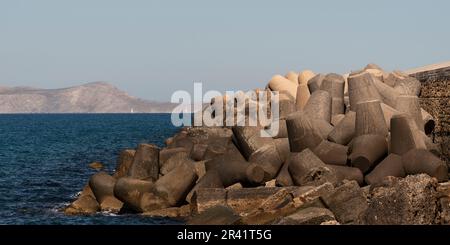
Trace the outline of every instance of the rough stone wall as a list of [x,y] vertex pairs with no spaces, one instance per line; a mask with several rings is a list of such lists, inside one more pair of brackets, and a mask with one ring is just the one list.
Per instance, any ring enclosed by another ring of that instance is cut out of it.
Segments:
[[442,151],[442,158],[450,165],[450,66],[442,68],[418,72],[410,75],[417,78],[422,84],[422,90],[420,96],[420,100],[423,108],[429,112],[436,119],[436,129],[433,138],[434,142],[440,144]]

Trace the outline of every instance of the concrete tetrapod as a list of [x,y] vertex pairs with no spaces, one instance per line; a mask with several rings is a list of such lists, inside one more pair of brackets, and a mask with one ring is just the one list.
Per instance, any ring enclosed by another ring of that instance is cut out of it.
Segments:
[[296,106],[296,110],[303,110],[309,99],[311,95],[307,85],[305,84],[299,84],[297,88]]
[[422,149],[412,149],[402,156],[402,161],[405,172],[409,175],[413,175],[418,174],[425,173],[432,177],[435,177],[439,182],[443,182],[448,181],[448,168],[445,162],[441,160],[429,151]]
[[174,140],[173,144],[169,147],[174,148],[176,148],[180,147],[185,148],[186,152],[190,152],[192,148],[194,143],[192,138],[185,136],[181,136],[179,137],[175,137]]
[[395,108],[399,111],[408,114],[416,123],[419,130],[424,131],[424,123],[423,121],[421,108],[419,102],[419,98],[416,96],[403,95],[398,97],[396,106]]
[[100,172],[90,177],[89,185],[96,199],[100,206],[100,210],[104,211],[119,212],[122,207],[123,203],[114,196],[114,186],[117,180],[113,177],[104,172]]
[[280,119],[284,119],[290,114],[296,111],[296,104],[295,100],[290,99],[287,94],[280,94],[279,97],[279,117]]
[[151,191],[154,185],[153,182],[149,181],[134,179],[125,177],[117,180],[117,181],[114,187],[114,196],[118,199],[123,202],[126,207],[138,212],[142,212],[143,211],[140,205],[141,203],[141,199],[143,194]]
[[323,139],[320,133],[313,125],[304,112],[297,112],[290,115],[286,120],[286,124],[288,132],[290,148],[291,152],[300,152],[307,148],[314,149]]
[[185,163],[179,165],[167,174],[162,177],[155,182],[155,194],[161,197],[166,200],[170,206],[176,206],[180,204],[180,202],[186,198],[186,196],[195,184],[198,177],[197,176],[194,169],[194,165]]
[[283,165],[276,178],[276,186],[286,187],[289,186],[293,186],[294,184],[291,176],[289,172],[289,161],[285,161]]
[[[265,174],[265,170],[263,166],[267,166],[265,162],[256,162],[252,163],[248,162],[241,156],[239,152],[234,146],[230,146],[226,154],[223,155],[210,160],[205,163],[206,172],[215,169],[218,173],[223,186],[227,187],[239,182],[243,184],[252,186],[261,184],[263,182]],[[278,157],[278,153],[276,149],[273,150],[276,152],[269,152],[276,157]],[[268,152],[265,155],[271,159],[274,159],[274,157],[270,156]]]
[[369,73],[376,79],[382,81],[384,80],[384,77],[388,76],[386,75],[388,74],[383,71],[384,70],[378,69],[365,69],[365,71]]
[[331,123],[331,116],[332,102],[331,98],[330,93],[327,92],[322,90],[318,90],[311,94],[311,96],[306,104],[304,108],[304,112],[310,117],[308,118],[319,119],[323,120],[329,123]]
[[[205,163],[205,167],[207,172],[213,169],[217,170],[219,174],[222,183],[225,188],[239,182],[250,186],[257,185],[263,183],[265,175],[265,172],[262,166],[260,166],[260,163],[252,163],[245,161],[245,159],[240,159],[236,157],[231,157],[232,153],[230,151],[224,155],[211,160]],[[275,148],[275,153],[278,154]]]
[[318,74],[312,78],[308,80],[307,85],[309,89],[310,93],[311,94],[320,89],[322,82],[325,77],[323,74]]
[[402,155],[412,149],[426,149],[426,146],[414,122],[411,122],[411,120],[407,114],[400,114],[392,117],[391,122],[390,152],[395,154]]
[[308,81],[314,77],[315,77],[315,73],[310,70],[305,70],[301,72],[300,71],[298,78],[298,84],[301,85],[308,85]]
[[338,115],[333,115],[331,119],[331,125],[334,126],[338,125],[341,120],[345,118],[345,114],[336,114]]
[[196,184],[191,190],[186,197],[186,202],[191,203],[193,195],[198,189],[207,188],[219,188],[223,189],[224,187],[221,178],[217,169],[213,169],[207,171],[204,176],[200,178]]
[[292,153],[288,160],[289,162],[289,170],[294,184],[300,186],[307,185],[311,185],[316,186],[329,182],[335,184],[337,183],[337,177],[335,172],[324,163],[309,149],[306,149],[299,153]]
[[127,175],[130,168],[133,162],[134,157],[135,153],[135,150],[127,149],[122,151],[121,152],[118,157],[116,167],[114,172],[113,177],[118,179]]
[[404,177],[407,175],[406,174],[403,167],[402,161],[402,157],[396,154],[389,154],[386,158],[375,167],[369,174],[365,176],[365,182],[369,185],[377,184],[378,183],[382,182],[383,179],[388,176],[400,177]]
[[189,158],[189,157],[188,153],[184,152],[180,152],[175,154],[171,157],[162,165],[160,169],[160,173],[161,175],[165,175],[181,164],[186,163],[193,165],[193,160]]
[[286,78],[295,84],[299,83],[298,82],[298,78],[299,74],[293,71],[289,71],[285,76]]
[[364,68],[364,70],[368,70],[373,69],[377,70],[382,71],[382,68],[378,65],[374,63],[371,63],[367,64]]
[[114,191],[114,186],[117,180],[111,176],[104,172],[100,172],[96,174],[95,174],[91,177],[89,181],[89,185],[99,204],[101,204],[106,198],[110,196],[114,196],[113,189]]
[[290,154],[289,138],[280,138],[274,140],[274,143],[279,155],[279,156],[283,163],[284,162],[286,161]]
[[421,107],[422,120],[423,118],[424,126],[424,131],[427,135],[431,134],[434,130],[436,123],[432,115],[426,111],[422,108]]
[[325,140],[323,140],[318,146],[313,149],[313,151],[317,157],[323,161],[324,163],[334,165],[340,165],[345,166],[347,163],[347,159],[348,147],[343,145],[341,145]]
[[392,73],[388,73],[388,74],[385,78],[384,76],[383,82],[387,85],[393,88],[398,81],[403,79],[405,78],[395,72],[390,72]]
[[160,168],[167,160],[175,154],[176,154],[180,152],[186,152],[186,149],[182,147],[176,147],[174,148],[164,148],[160,150],[159,155],[159,164]]
[[395,115],[401,114],[401,112],[386,104],[382,103],[381,102],[381,107],[384,117],[386,124],[387,125],[389,130],[391,130],[391,118]]
[[137,179],[149,179],[153,181],[157,181],[159,174],[159,153],[160,149],[156,145],[148,144],[140,144],[137,149],[134,158],[133,163],[128,172],[128,176]]
[[274,139],[267,137],[261,137],[260,133],[262,128],[258,127],[252,127],[246,126],[242,127],[236,126],[232,128],[235,139],[238,147],[243,156],[248,160],[252,154],[257,150],[261,148],[265,145],[272,143]]
[[232,145],[231,139],[226,138],[222,138],[222,140],[210,142],[209,143],[204,155],[204,160],[208,160],[222,155],[225,154],[229,146]]
[[[274,139],[281,138],[286,138],[288,137],[286,124],[286,120],[284,118],[283,120],[279,120],[278,133],[277,135],[273,137]],[[266,129],[270,129],[270,126],[266,127],[264,128]]]
[[296,98],[297,86],[299,85],[292,82],[288,79],[280,75],[275,75],[269,82],[268,87],[273,91],[277,91],[281,92],[284,91],[288,93],[291,97],[295,99]]
[[381,107],[379,100],[373,100],[369,101],[361,102],[356,105],[356,113],[355,130],[356,136],[371,134],[375,134],[380,135],[386,137],[388,134],[388,130]]
[[322,82],[320,89],[328,92],[330,95],[332,99],[331,114],[333,115],[342,114],[345,112],[344,107],[344,90],[345,82],[344,78],[340,75],[335,73],[331,73],[326,75]]
[[274,143],[264,146],[256,151],[250,156],[249,161],[251,163],[255,163],[259,166],[264,170],[264,182],[269,181],[275,178],[281,167],[284,161],[282,159]]
[[334,128],[330,123],[326,121],[321,119],[317,119],[311,118],[310,120],[313,126],[320,134],[323,139],[326,139],[331,132],[332,132]]
[[197,143],[199,144],[194,144],[191,150],[190,154],[190,158],[194,160],[195,161],[200,161],[204,160],[204,158],[208,145],[206,144]]
[[385,136],[375,135],[362,135],[354,138],[351,146],[351,153],[349,157],[351,165],[358,168],[365,174],[371,170],[387,153],[388,148]]
[[328,136],[328,140],[335,143],[339,144],[344,145],[348,144],[354,137],[355,135],[355,131],[356,113],[352,111],[349,111],[345,116],[333,129],[329,134]]
[[376,88],[373,83],[373,77],[367,72],[356,72],[358,73],[353,73],[349,75],[348,82],[348,89],[350,104],[350,109],[355,111],[357,104],[361,102],[373,100],[381,100],[381,96]]
[[441,145],[433,142],[434,141],[423,132],[418,130],[417,131],[418,133],[421,137],[426,147],[426,149],[435,155],[439,157],[443,154],[442,153]]
[[332,165],[328,165],[329,168],[333,169],[336,173],[338,182],[342,182],[344,180],[354,180],[361,186],[362,186],[364,182],[364,178],[363,174],[360,169],[352,167],[344,166]]
[[382,98],[382,101],[386,104],[392,107],[395,107],[396,105],[396,101],[400,94],[393,88],[377,79],[373,79],[373,83],[374,85],[377,89]]

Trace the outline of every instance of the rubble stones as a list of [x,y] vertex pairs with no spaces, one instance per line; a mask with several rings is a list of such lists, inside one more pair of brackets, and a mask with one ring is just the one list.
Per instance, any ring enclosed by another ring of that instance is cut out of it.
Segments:
[[235,213],[232,209],[226,206],[215,206],[198,215],[193,216],[187,223],[189,225],[235,225],[240,223],[240,216]]
[[335,216],[337,221],[342,224],[350,224],[348,223],[356,224],[360,222],[362,216],[368,207],[368,205],[364,194],[356,181],[349,181],[336,188],[331,194],[323,196],[322,199],[327,207],[332,211]]
[[392,178],[381,186],[376,187],[371,191],[370,204],[365,215],[365,224],[388,224],[392,225],[405,224],[434,224],[438,210],[438,194],[436,190],[437,183],[436,179],[432,178],[425,174],[409,176],[403,179]]
[[280,220],[277,224],[280,225],[319,225],[324,222],[336,220],[333,214],[330,210],[324,208],[310,207],[308,208],[302,209],[293,214],[287,216]]

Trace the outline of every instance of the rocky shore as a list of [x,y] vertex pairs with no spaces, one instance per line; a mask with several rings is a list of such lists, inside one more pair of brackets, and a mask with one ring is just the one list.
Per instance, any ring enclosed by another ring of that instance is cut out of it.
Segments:
[[[450,220],[450,186],[447,162],[440,160],[441,150],[431,139],[436,124],[432,116],[420,106],[418,97],[421,92],[421,82],[399,71],[387,72],[372,63],[363,69],[344,75],[334,74],[315,74],[311,71],[291,72],[285,76],[275,75],[264,89],[270,97],[273,91],[279,91],[280,130],[275,137],[261,137],[260,130],[271,125],[220,127],[185,127],[172,137],[166,140],[163,148],[148,144],[141,144],[135,149],[121,151],[114,174],[99,172],[91,177],[79,197],[64,210],[67,215],[87,215],[102,211],[184,219],[189,224],[372,224],[448,224]],[[247,111],[250,104],[260,102],[249,97],[244,107]],[[210,106],[214,108],[214,101],[221,100],[228,104],[230,98],[222,97],[213,100]]]

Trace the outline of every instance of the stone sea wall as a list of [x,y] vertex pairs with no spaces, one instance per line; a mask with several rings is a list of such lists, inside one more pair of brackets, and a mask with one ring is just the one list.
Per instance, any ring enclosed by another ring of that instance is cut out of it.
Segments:
[[412,71],[409,75],[414,77],[422,83],[422,90],[420,96],[420,100],[421,106],[435,118],[436,124],[435,131],[432,138],[433,138],[434,142],[440,144],[442,152],[442,159],[450,165],[450,63],[448,66],[432,67],[420,70]]

